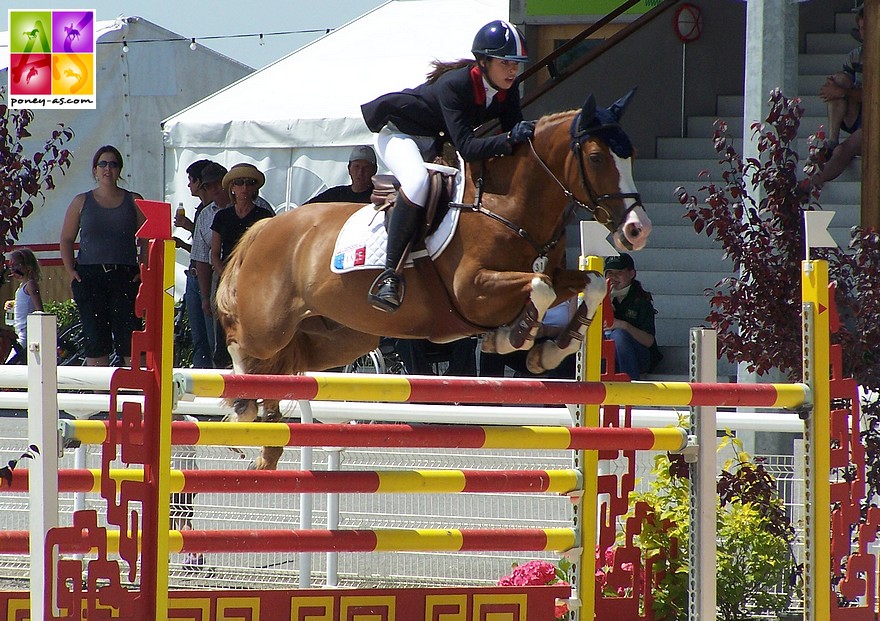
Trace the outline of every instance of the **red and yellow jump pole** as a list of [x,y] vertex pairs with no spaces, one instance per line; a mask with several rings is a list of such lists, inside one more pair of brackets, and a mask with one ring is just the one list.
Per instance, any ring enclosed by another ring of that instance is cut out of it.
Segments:
[[[643,428],[520,426],[488,426],[384,424],[367,425],[300,423],[224,423],[176,421],[170,424],[170,442],[174,445],[246,446],[367,447],[572,450],[621,450],[681,451],[687,444],[686,430],[679,428]],[[105,421],[69,421],[64,424],[66,438],[86,444],[102,444],[107,440],[109,427]]]
[[[798,408],[810,400],[809,388],[803,384],[746,384],[667,382],[601,382],[598,377],[582,382],[555,380],[479,378],[475,379],[392,376],[357,374],[315,374],[295,376],[249,375],[222,374],[212,371],[192,370],[176,374],[182,379],[185,393],[201,397],[326,401],[380,401],[394,403],[449,403],[451,392],[459,402],[511,404],[573,404],[682,407],[699,406],[775,408]],[[601,339],[597,348],[601,351]]]

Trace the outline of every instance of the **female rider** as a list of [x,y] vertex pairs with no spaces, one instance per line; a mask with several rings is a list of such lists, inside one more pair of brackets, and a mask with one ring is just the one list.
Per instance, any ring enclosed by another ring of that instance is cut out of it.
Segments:
[[[527,61],[524,37],[514,26],[504,21],[496,20],[485,25],[476,34],[472,48],[475,60],[465,59],[450,63],[435,62],[427,81],[418,87],[384,95],[361,107],[367,125],[376,135],[377,153],[400,183],[398,198],[389,218],[386,267],[370,288],[369,299],[374,308],[389,313],[395,312],[402,302],[405,283],[399,273],[405,249],[422,224],[429,186],[428,174],[423,162],[438,152],[446,140],[450,141],[467,162],[511,154],[513,147],[533,137],[535,122],[523,120],[516,80],[521,64]],[[498,119],[503,133],[482,137],[474,136],[475,128],[492,119]]]

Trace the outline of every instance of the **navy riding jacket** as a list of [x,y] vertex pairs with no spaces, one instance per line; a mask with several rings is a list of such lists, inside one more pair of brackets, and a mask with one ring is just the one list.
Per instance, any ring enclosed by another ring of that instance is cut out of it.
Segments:
[[[434,137],[439,144],[449,139],[466,161],[476,161],[495,156],[508,155],[513,151],[505,134],[523,118],[517,86],[497,93],[487,108],[485,104],[486,94],[479,66],[471,65],[447,71],[435,83],[425,83],[415,88],[384,95],[361,106],[367,126],[376,133],[390,122],[403,132],[415,136]],[[494,119],[499,120],[503,134],[480,137],[474,136],[474,130],[485,122]]]

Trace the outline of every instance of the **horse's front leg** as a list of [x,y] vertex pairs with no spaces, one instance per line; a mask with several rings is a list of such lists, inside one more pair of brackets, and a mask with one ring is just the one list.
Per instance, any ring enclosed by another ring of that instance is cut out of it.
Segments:
[[513,322],[488,333],[482,338],[481,351],[488,353],[508,354],[516,350],[531,348],[540,326],[540,322],[547,310],[556,298],[556,293],[545,275],[535,275],[531,280],[529,297],[521,312]]
[[528,369],[531,373],[538,374],[557,368],[566,357],[576,353],[585,339],[586,333],[593,319],[607,292],[607,282],[597,274],[589,275],[584,292],[584,300],[578,307],[573,317],[564,331],[555,339],[545,341],[533,348],[527,356],[526,364]]

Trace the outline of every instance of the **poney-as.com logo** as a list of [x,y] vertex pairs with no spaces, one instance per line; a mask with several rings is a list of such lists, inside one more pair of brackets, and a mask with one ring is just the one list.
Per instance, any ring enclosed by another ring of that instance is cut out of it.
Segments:
[[9,102],[12,108],[49,109],[96,109],[95,70],[96,66],[95,15],[94,10],[15,10],[9,9],[9,59],[8,86]]

